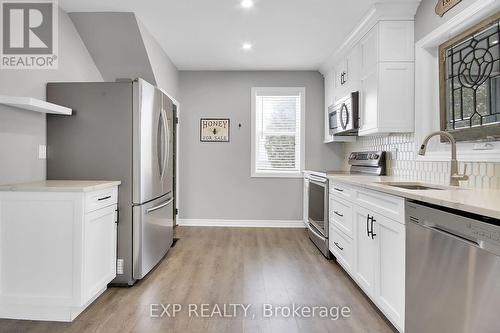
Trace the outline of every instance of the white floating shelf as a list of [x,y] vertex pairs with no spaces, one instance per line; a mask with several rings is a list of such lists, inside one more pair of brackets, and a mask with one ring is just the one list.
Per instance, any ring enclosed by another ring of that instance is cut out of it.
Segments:
[[2,104],[14,107],[33,111],[38,112],[50,114],[67,115],[72,115],[72,109],[55,104],[51,103],[38,99],[29,97],[25,97],[9,96],[0,95],[0,104]]

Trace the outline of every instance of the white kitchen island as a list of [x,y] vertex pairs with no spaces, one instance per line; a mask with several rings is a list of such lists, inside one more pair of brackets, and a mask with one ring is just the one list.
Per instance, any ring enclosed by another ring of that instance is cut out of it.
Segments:
[[107,284],[116,277],[116,225],[118,221],[117,201],[119,181],[43,181],[30,183],[0,186],[0,318],[60,321],[72,321],[91,303],[106,290]]

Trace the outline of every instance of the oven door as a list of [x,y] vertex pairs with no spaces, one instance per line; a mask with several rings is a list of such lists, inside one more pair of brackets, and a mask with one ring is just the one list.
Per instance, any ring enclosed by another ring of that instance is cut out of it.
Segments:
[[310,175],[309,181],[308,220],[311,225],[313,225],[316,230],[320,232],[323,237],[328,238],[328,179],[312,175]]

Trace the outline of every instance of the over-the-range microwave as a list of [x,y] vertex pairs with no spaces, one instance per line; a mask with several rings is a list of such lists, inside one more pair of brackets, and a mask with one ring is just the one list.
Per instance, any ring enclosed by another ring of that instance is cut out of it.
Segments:
[[348,95],[340,99],[328,108],[329,118],[329,131],[331,135],[354,136],[358,134],[359,112],[359,92],[353,92]]

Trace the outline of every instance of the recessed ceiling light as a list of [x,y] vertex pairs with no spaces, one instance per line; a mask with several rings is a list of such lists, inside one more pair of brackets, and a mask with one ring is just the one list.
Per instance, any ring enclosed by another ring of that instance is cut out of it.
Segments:
[[252,48],[252,44],[250,43],[246,43],[248,42],[242,44],[242,49],[246,51],[251,50]]
[[252,0],[242,0],[241,2],[241,6],[244,8],[249,9],[247,8],[252,8],[254,5],[254,1]]

